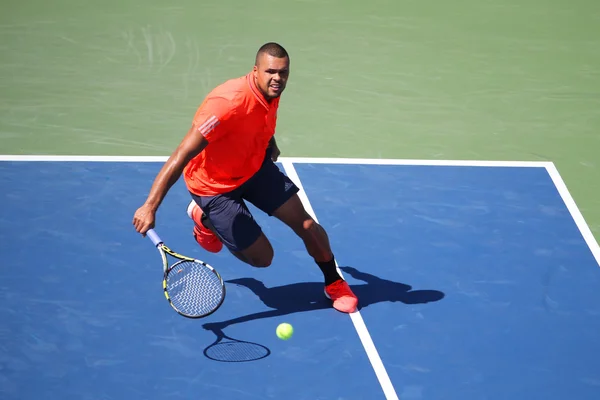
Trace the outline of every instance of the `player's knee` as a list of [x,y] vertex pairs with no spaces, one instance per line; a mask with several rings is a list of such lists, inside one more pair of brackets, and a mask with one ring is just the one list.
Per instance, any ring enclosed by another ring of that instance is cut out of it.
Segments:
[[259,268],[265,268],[270,266],[274,257],[274,251],[272,247],[268,241],[265,241],[262,246],[253,248],[250,254],[246,254],[247,261],[251,266]]
[[302,226],[302,231],[301,236],[305,238],[309,238],[316,241],[321,242],[326,240],[326,233],[322,226],[312,218],[308,218],[303,221]]
[[242,251],[238,253],[238,258],[242,259],[246,263],[254,267],[261,268],[265,268],[271,265],[274,255],[274,251],[271,244],[264,234],[261,233],[253,243]]
[[260,255],[262,256],[253,257],[249,260],[251,265],[254,267],[259,268],[266,268],[270,266],[272,262],[273,258],[273,252],[269,253],[271,254]]
[[304,220],[302,225],[304,230],[309,232],[313,232],[318,229],[318,225],[316,221],[314,219],[310,218],[305,220]]

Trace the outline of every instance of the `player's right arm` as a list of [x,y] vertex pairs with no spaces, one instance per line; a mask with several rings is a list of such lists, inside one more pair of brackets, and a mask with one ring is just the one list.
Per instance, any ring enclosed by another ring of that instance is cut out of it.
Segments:
[[136,230],[143,235],[150,229],[154,227],[156,212],[171,187],[175,184],[182,174],[185,167],[191,160],[203,151],[210,142],[215,142],[228,132],[227,127],[235,111],[235,106],[229,98],[218,96],[211,96],[203,102],[195,116],[191,127],[181,142],[163,166],[154,181],[146,201],[134,214],[133,224]]
[[201,152],[209,143],[206,137],[198,132],[199,128],[199,124],[194,122],[184,138],[165,163],[159,172],[154,181],[148,196],[144,204],[134,213],[133,224],[136,230],[143,235],[150,229],[154,227],[156,212],[170,189],[177,181],[180,177],[189,161]]

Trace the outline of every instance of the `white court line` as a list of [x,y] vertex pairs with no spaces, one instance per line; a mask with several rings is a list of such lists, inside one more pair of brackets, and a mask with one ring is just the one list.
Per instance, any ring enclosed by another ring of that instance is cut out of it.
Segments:
[[[383,364],[359,311],[349,314],[357,332],[374,370],[385,395],[387,400],[398,400],[398,397]],[[307,212],[318,222],[317,218],[302,185],[299,177],[292,162],[288,160],[283,160],[282,163],[284,169],[289,178],[300,188],[299,196]],[[337,270],[342,277],[343,276],[336,261]]]
[[0,155],[0,161],[11,161],[34,162],[165,162],[168,158],[168,156],[97,156],[75,155]]
[[281,157],[279,161],[288,161],[294,163],[331,164],[355,164],[378,165],[406,165],[429,166],[468,166],[491,167],[545,167],[552,162],[540,161],[499,161],[477,160],[450,160],[404,159],[376,159],[354,158],[320,158],[298,157]]
[[[551,162],[539,161],[497,161],[475,160],[432,160],[410,159],[377,159],[355,158],[320,158],[298,157],[280,157],[278,162],[325,164],[354,164],[377,165],[411,165],[434,166],[469,166],[492,167],[547,167],[552,164]],[[162,162],[167,160],[169,156],[97,156],[75,155],[0,155],[0,161],[40,161],[63,162]]]
[[600,266],[600,247],[583,216],[570,193],[556,166],[551,162],[546,168],[551,178],[566,206],[595,259],[598,265]]

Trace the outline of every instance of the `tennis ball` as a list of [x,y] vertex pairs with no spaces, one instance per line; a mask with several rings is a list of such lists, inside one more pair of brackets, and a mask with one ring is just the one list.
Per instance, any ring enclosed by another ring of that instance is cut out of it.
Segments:
[[279,324],[276,330],[276,333],[279,338],[283,340],[287,340],[292,337],[293,331],[293,326],[288,323],[282,323],[280,324]]

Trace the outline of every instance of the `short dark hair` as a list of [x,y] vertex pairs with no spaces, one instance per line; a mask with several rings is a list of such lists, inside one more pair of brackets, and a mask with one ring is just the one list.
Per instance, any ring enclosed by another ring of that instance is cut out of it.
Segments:
[[289,60],[289,56],[286,50],[279,44],[274,42],[266,43],[260,47],[256,55],[255,64],[258,65],[258,60],[261,54],[266,53],[271,56],[278,58],[283,58],[287,57]]

